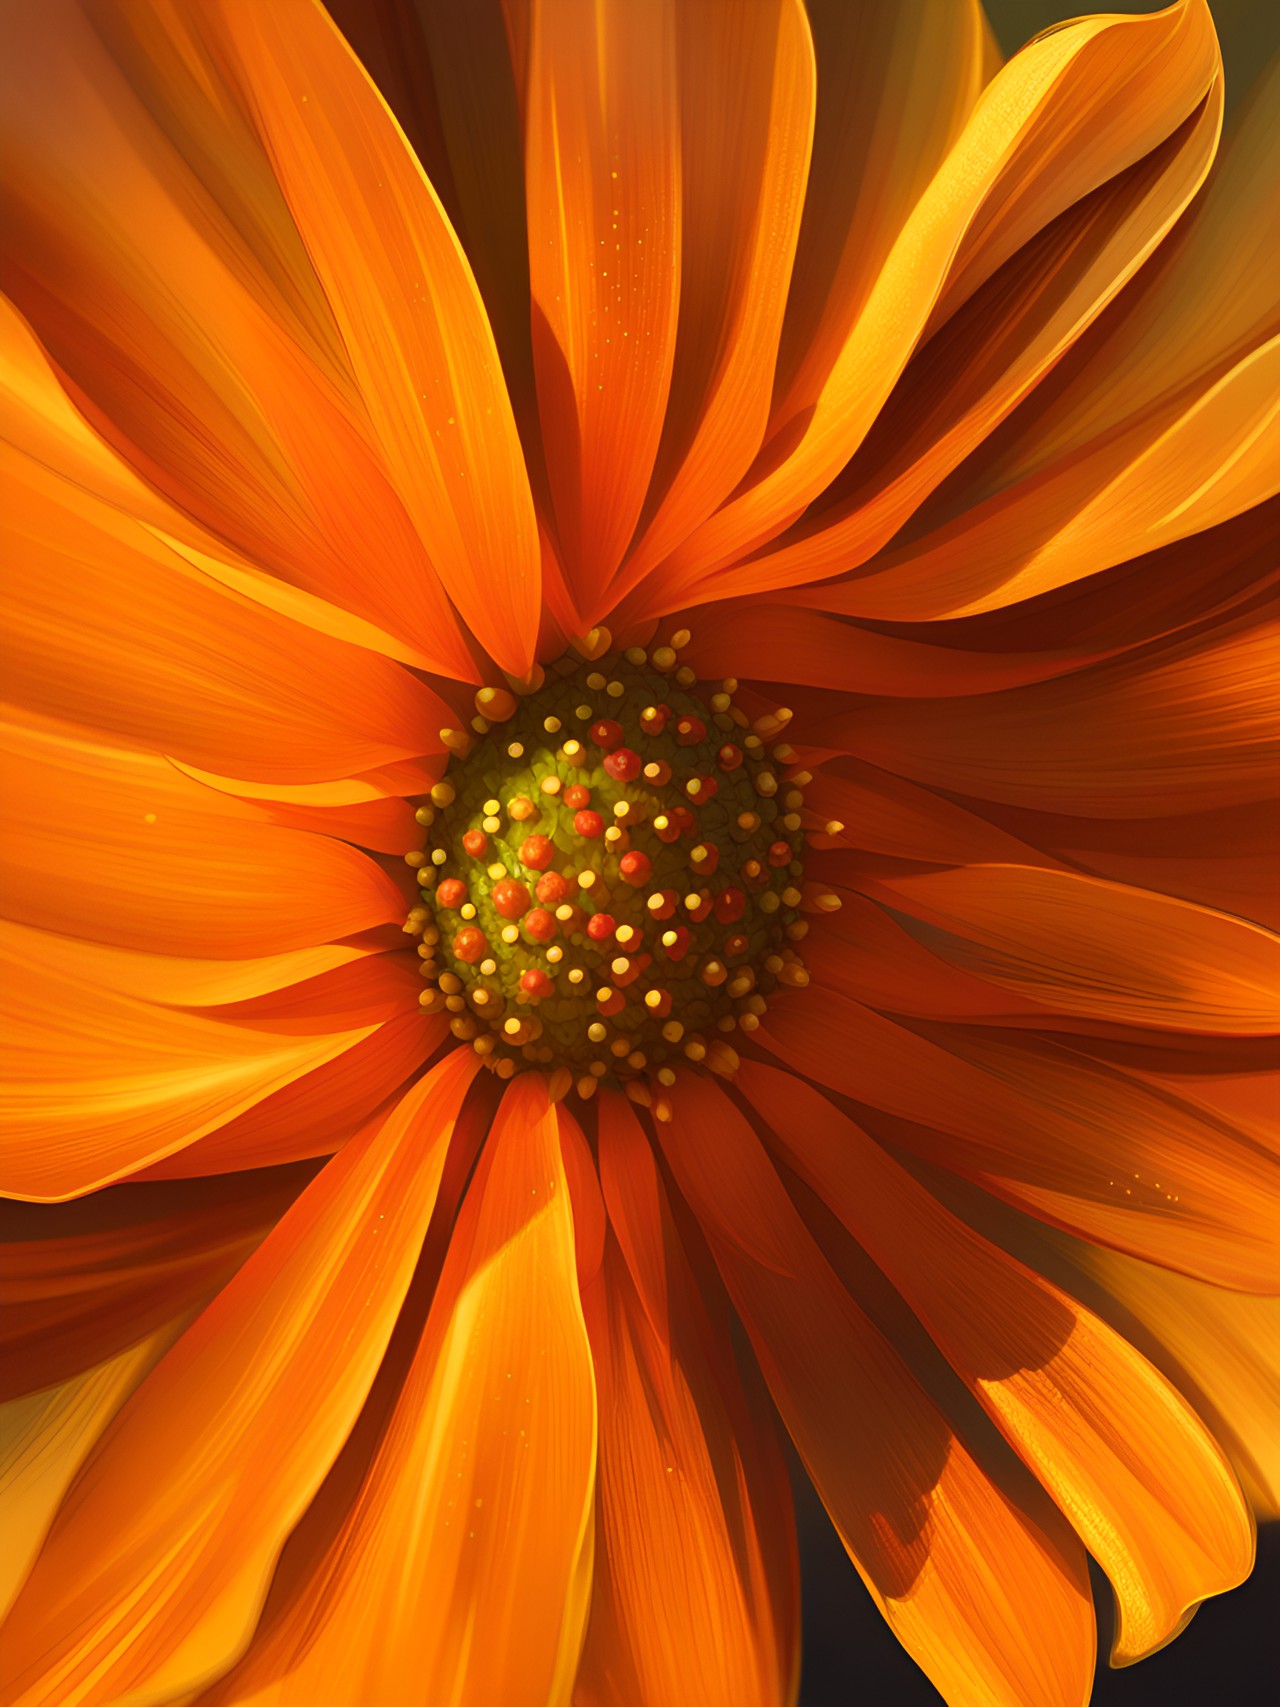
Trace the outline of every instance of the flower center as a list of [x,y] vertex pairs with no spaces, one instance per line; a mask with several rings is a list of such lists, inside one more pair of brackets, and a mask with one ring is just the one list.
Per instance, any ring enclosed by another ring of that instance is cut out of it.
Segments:
[[455,757],[417,816],[427,831],[425,850],[410,856],[423,892],[406,928],[420,936],[425,1010],[449,1012],[451,1030],[504,1079],[529,1066],[569,1075],[585,1097],[603,1080],[621,1083],[639,1100],[649,1100],[644,1087],[671,1084],[677,1058],[701,1063],[730,1076],[739,1062],[728,1038],[757,1028],[771,990],[809,981],[794,948],[808,928],[798,914],[803,845],[800,788],[780,780],[780,767],[794,755],[778,743],[788,712],[750,720],[733,701],[736,681],[702,685],[677,658],[682,632],[672,645],[558,661],[527,696],[487,687],[477,694],[476,740],[446,731]]

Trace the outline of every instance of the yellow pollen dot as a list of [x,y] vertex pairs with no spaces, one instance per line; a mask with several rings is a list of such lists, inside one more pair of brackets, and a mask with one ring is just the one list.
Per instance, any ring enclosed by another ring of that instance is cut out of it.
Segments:
[[606,677],[599,672],[593,672],[586,677],[587,686],[593,691],[598,692],[602,690],[606,687]]
[[433,785],[430,791],[430,797],[434,805],[439,808],[445,808],[452,804],[456,798],[454,786],[446,781],[439,781]]
[[680,1042],[684,1034],[684,1026],[680,1021],[670,1020],[662,1027],[662,1035],[665,1041],[672,1043]]
[[579,888],[587,892],[597,885],[598,879],[597,874],[591,870],[587,870],[578,874],[577,881]]
[[777,912],[780,905],[780,899],[777,893],[773,891],[766,891],[758,898],[757,905],[762,912],[769,913]]
[[695,911],[702,905],[702,895],[692,892],[685,895],[682,902],[688,911]]
[[649,911],[656,912],[660,911],[665,905],[665,897],[660,893],[650,894],[646,902],[646,905]]
[[607,684],[606,693],[610,698],[621,698],[625,692],[625,687],[623,683],[619,681],[611,681]]
[[555,964],[559,962],[563,956],[563,949],[558,945],[553,945],[546,949],[546,958],[550,963]]
[[549,716],[543,720],[543,728],[546,733],[551,734],[558,733],[562,727],[561,720],[557,717],[553,716]]
[[631,804],[625,800],[621,800],[614,803],[613,810],[615,817],[620,818],[624,818],[630,816],[632,811]]
[[571,762],[576,762],[583,753],[582,744],[575,739],[570,739],[564,743],[561,750],[563,757]]
[[692,686],[697,681],[696,672],[688,666],[683,666],[676,671],[675,679],[679,685],[686,687]]
[[567,903],[562,903],[555,909],[555,916],[558,921],[563,922],[567,922],[573,918],[575,910],[571,904]]
[[503,1025],[503,1029],[506,1034],[513,1037],[518,1035],[521,1029],[522,1023],[519,1019],[513,1016],[505,1020]]
[[612,846],[618,843],[623,839],[624,831],[615,825],[610,827],[605,831],[604,838],[607,843]]
[[556,776],[546,776],[541,779],[540,788],[543,793],[550,796],[554,796],[560,792],[562,786],[561,779]]
[[662,946],[670,948],[678,942],[678,933],[672,929],[662,934],[661,940]]
[[790,832],[796,832],[801,828],[802,820],[799,814],[795,812],[790,812],[783,816],[781,822],[783,828]]
[[508,756],[514,759],[518,759],[522,757],[524,753],[524,745],[516,740],[507,745],[507,752]]
[[617,942],[624,946],[633,940],[637,934],[631,926],[623,925],[617,928],[615,933]]
[[663,996],[661,992],[656,990],[651,990],[645,993],[644,999],[645,1005],[653,1009],[657,1008],[662,1005]]
[[658,1082],[663,1085],[668,1087],[674,1084],[676,1079],[676,1075],[672,1069],[665,1067],[657,1069],[656,1077]]
[[845,824],[841,821],[833,819],[826,822],[824,826],[824,833],[830,836],[838,836],[845,830]]
[[782,891],[782,903],[789,907],[795,907],[799,905],[801,899],[801,895],[800,891],[790,885]]
[[519,941],[519,928],[513,924],[508,924],[502,928],[500,935],[504,944],[510,946]]
[[620,979],[626,976],[630,969],[630,963],[625,956],[614,957],[610,965],[610,971],[615,977]]
[[457,995],[462,989],[461,981],[454,973],[444,972],[437,978],[438,986],[446,996]]
[[665,672],[671,669],[676,664],[676,652],[669,646],[663,646],[654,650],[652,654],[652,661],[659,670]]
[[476,909],[473,903],[465,902],[460,910],[460,916],[465,920],[473,920],[476,916]]
[[490,957],[482,961],[479,968],[482,975],[487,976],[493,976],[497,970],[497,964],[495,960]]
[[603,1004],[609,1002],[614,994],[612,987],[608,985],[602,985],[595,991],[595,1000],[599,1003]]
[[628,662],[637,667],[641,666],[647,662],[647,655],[644,649],[636,645],[627,649],[624,654]]
[[670,822],[668,818],[665,814],[660,814],[653,819],[653,824],[656,831],[662,831],[668,828]]
[[415,850],[409,852],[404,856],[406,864],[413,868],[421,867],[426,861],[426,855],[420,851]]
[[498,832],[501,827],[501,821],[498,817],[489,815],[482,819],[482,828],[488,833],[493,834]]
[[588,704],[584,703],[579,705],[575,708],[575,716],[581,721],[589,721],[593,716],[593,708]]
[[488,815],[497,814],[500,810],[500,801],[496,798],[491,797],[483,803],[483,811]]
[[433,864],[437,866],[442,866],[446,861],[448,856],[446,850],[442,848],[437,848],[432,851],[431,858]]
[[692,638],[691,631],[687,628],[679,630],[672,635],[670,643],[673,648],[678,651],[688,646]]
[[574,985],[581,984],[584,980],[586,975],[583,969],[575,967],[570,970],[567,975],[569,982]]
[[598,1043],[604,1041],[607,1035],[607,1028],[601,1021],[595,1021],[590,1024],[587,1029],[588,1038],[592,1041]]
[[500,879],[506,876],[506,869],[504,865],[499,862],[495,862],[487,868],[488,876],[495,881]]

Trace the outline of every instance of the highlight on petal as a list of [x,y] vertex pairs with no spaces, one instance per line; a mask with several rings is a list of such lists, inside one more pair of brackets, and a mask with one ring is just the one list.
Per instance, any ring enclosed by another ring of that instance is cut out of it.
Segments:
[[714,1707],[780,1707],[791,1699],[797,1661],[798,1572],[785,1467],[770,1433],[752,1417],[739,1378],[704,1304],[677,1235],[650,1145],[624,1098],[606,1092],[600,1103],[599,1150],[601,1181],[612,1224],[599,1279],[583,1298],[600,1402],[598,1533],[591,1618],[574,1697],[584,1707],[659,1707],[686,1698]]
[[288,1597],[272,1604],[243,1663],[210,1692],[202,1707],[259,1699],[276,1707],[308,1707],[319,1699],[501,1702],[506,1707],[568,1703],[590,1599],[596,1443],[596,1391],[577,1284],[575,1238],[556,1113],[539,1078],[526,1074],[508,1088],[463,1206],[417,1354],[362,1486],[324,1553]]
[[674,1120],[657,1128],[668,1164],[704,1231],[780,1411],[851,1558],[895,1633],[947,1699],[1010,1704],[1084,1703],[1089,1692],[1094,1658],[1093,1613],[1082,1550],[1065,1525],[1046,1515],[1047,1528],[1023,1511],[971,1453],[952,1425],[830,1268],[745,1119],[712,1081],[689,1076],[673,1098]]
[[1075,1299],[965,1226],[816,1090],[790,1073],[747,1062],[736,1083],[750,1106],[773,1131],[777,1149],[822,1198],[902,1294],[947,1360],[1035,1473],[1113,1582],[1119,1607],[1113,1660],[1127,1664],[1171,1640],[1200,1599],[1236,1586],[1253,1566],[1253,1525],[1225,1455],[1183,1398],[1133,1347]]
[[345,1440],[378,1369],[426,1231],[454,1120],[478,1063],[458,1051],[410,1092],[376,1134],[344,1151],[308,1187],[254,1256],[148,1377],[119,1415],[64,1506],[11,1616],[0,1659],[11,1698],[29,1707],[75,1698],[87,1707],[119,1700],[146,1687],[152,1698],[191,1689],[227,1668],[250,1638],[277,1553]]

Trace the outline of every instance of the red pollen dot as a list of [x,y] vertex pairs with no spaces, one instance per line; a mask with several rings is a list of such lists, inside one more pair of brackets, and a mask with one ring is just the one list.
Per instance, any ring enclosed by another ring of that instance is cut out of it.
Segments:
[[788,863],[793,856],[790,844],[782,840],[774,841],[769,847],[766,856],[770,866],[779,867]]
[[466,831],[462,838],[462,845],[465,851],[473,857],[478,858],[484,855],[488,846],[488,838],[484,832],[477,829]]
[[652,736],[662,732],[670,716],[670,708],[665,704],[649,707],[642,711],[640,715],[640,723],[645,733]]
[[624,854],[619,863],[619,871],[624,880],[633,887],[640,887],[649,881],[652,871],[652,863],[649,857],[639,850],[633,850]]
[[526,866],[534,870],[543,871],[550,865],[555,853],[554,847],[550,839],[542,834],[534,834],[525,839],[520,850],[521,860]]
[[448,878],[439,883],[435,892],[438,904],[447,910],[453,911],[461,907],[467,899],[468,891],[466,883],[456,878]]
[[592,725],[589,731],[589,735],[594,744],[608,752],[619,746],[624,739],[624,732],[620,724],[610,719],[601,719]]
[[742,750],[733,743],[725,743],[719,750],[717,754],[717,762],[722,770],[729,771],[737,770],[742,764],[744,756]]
[[603,761],[604,770],[615,780],[621,782],[633,781],[640,773],[643,764],[638,754],[627,747],[619,747],[607,754]]
[[572,810],[578,810],[586,807],[590,804],[591,792],[589,788],[581,784],[571,784],[563,791],[562,798],[565,805]]
[[688,952],[690,941],[690,933],[683,925],[674,927],[673,932],[663,934],[673,934],[676,940],[669,944],[663,941],[661,946],[668,960],[677,961],[682,960]]
[[575,813],[573,827],[577,834],[589,839],[596,839],[601,836],[604,826],[602,816],[593,809],[584,809]]
[[548,871],[541,876],[536,884],[535,893],[537,900],[547,906],[554,907],[566,901],[572,892],[572,887],[567,879],[558,872]]
[[539,907],[531,910],[524,917],[524,928],[529,937],[540,942],[548,941],[555,936],[557,928],[556,921],[552,913],[544,908]]
[[681,716],[676,725],[676,741],[679,746],[692,746],[704,739],[706,732],[705,723],[694,715]]
[[527,996],[538,1001],[554,993],[554,984],[548,975],[539,968],[530,968],[521,974],[519,982],[521,991]]
[[743,891],[735,887],[728,887],[720,892],[715,898],[714,905],[715,916],[721,924],[732,924],[742,918],[747,906],[747,897]]
[[615,930],[615,921],[612,915],[602,913],[596,913],[588,920],[586,928],[587,934],[593,941],[604,941],[611,937]]
[[688,780],[687,791],[696,804],[703,804],[711,799],[718,791],[719,786],[715,778],[708,776],[696,776]]
[[456,933],[453,942],[453,953],[456,958],[468,964],[473,964],[483,958],[488,948],[487,940],[482,930],[474,926],[465,926]]
[[749,948],[749,939],[741,933],[733,933],[725,939],[724,950],[726,957],[735,958],[746,953]]
[[493,905],[500,916],[510,920],[520,919],[528,910],[531,903],[528,889],[522,882],[510,878],[500,880],[495,884],[492,893]]
[[697,819],[693,812],[684,806],[677,806],[671,809],[669,816],[680,835],[692,835],[697,831],[698,823]]

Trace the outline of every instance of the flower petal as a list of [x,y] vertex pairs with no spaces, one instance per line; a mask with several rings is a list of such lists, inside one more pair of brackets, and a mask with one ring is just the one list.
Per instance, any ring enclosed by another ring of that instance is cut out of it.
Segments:
[[[355,1701],[476,1701],[519,1707],[566,1707],[589,1601],[596,1417],[590,1354],[578,1296],[573,1225],[554,1109],[539,1078],[528,1074],[509,1087],[462,1210],[413,1367],[354,1505],[297,1593],[272,1606],[245,1661],[211,1692],[202,1707],[245,1701],[304,1707],[324,1698]],[[377,1621],[367,1615],[372,1599],[381,1609]]]
[[[160,757],[85,741],[67,733],[0,724],[0,769],[13,812],[0,849],[8,917],[29,925],[100,940],[118,947],[176,956],[251,957],[310,947],[402,919],[404,908],[399,888],[371,859],[341,841],[272,825],[263,809],[241,804],[190,781]],[[76,882],[87,866],[92,872],[91,886]]]
[[5,1616],[31,1569],[61,1501],[91,1449],[125,1400],[171,1343],[179,1324],[168,1316],[166,1326],[139,1343],[56,1386],[0,1405],[0,1498],[5,1514],[5,1547],[0,1557],[0,1618]]
[[1042,1218],[1089,1238],[1228,1286],[1261,1291],[1280,1285],[1280,1191],[1273,1159],[1244,1126],[1192,1101],[1049,1040],[959,1025],[938,1029],[945,1046],[827,990],[818,1001],[775,1003],[755,1036],[796,1072],[895,1119],[894,1137],[906,1147]]
[[[6,689],[10,699],[27,709],[110,731],[216,772],[280,782],[313,782],[353,775],[439,747],[437,731],[452,715],[432,690],[387,658],[301,627],[216,584],[146,526],[21,452],[8,455],[4,550],[23,573],[6,577],[4,587]],[[67,604],[67,587],[76,587],[74,611]]]
[[105,1357],[123,1351],[182,1313],[204,1306],[256,1248],[305,1183],[304,1173],[248,1175],[221,1191],[202,1181],[198,1202],[153,1204],[154,1192],[113,1193],[110,1198],[81,1198],[66,1206],[9,1206],[12,1232],[0,1252],[0,1295],[5,1303],[0,1377],[6,1397],[38,1391],[93,1367]]
[[[612,1223],[601,1278],[583,1298],[600,1398],[598,1538],[591,1620],[574,1698],[585,1707],[661,1707],[683,1698],[715,1707],[781,1707],[789,1698],[796,1663],[798,1579],[785,1466],[769,1434],[749,1442],[753,1421],[731,1359],[725,1356],[677,1235],[650,1146],[623,1098],[606,1092],[600,1104],[600,1169]],[[639,1257],[639,1276],[631,1270],[631,1252]]]
[[376,1124],[386,1100],[395,1095],[450,1035],[441,1015],[423,1018],[419,1009],[368,1030],[358,1029],[355,1042],[291,1080],[198,1140],[168,1153],[138,1172],[142,1179],[170,1179],[231,1173],[331,1154]]
[[1280,938],[1247,922],[1145,890],[1102,881],[1076,873],[1017,865],[983,865],[884,878],[873,884],[873,894],[893,908],[903,926],[942,959],[1059,1012],[1125,1024],[1224,1035],[1265,1036],[1280,1032]]
[[246,8],[233,2],[215,9],[214,40],[231,54],[245,82],[254,118],[345,344],[379,447],[435,570],[472,632],[503,668],[522,675],[531,665],[538,621],[540,564],[535,516],[522,454],[493,336],[469,266],[434,192],[384,103],[322,8],[275,3]]
[[1163,142],[1199,105],[1219,75],[1220,61],[1204,0],[1190,1],[1150,17],[1085,19],[1039,36],[993,79],[950,152],[918,196],[816,393],[788,423],[779,422],[759,474],[676,553],[662,572],[666,599],[673,584],[688,587],[736,564],[745,553],[773,537],[821,493],[861,444],[932,316],[951,313],[1027,240],[1083,196]]
[[542,431],[561,553],[572,595],[584,616],[598,602],[634,531],[657,454],[670,385],[680,293],[681,172],[676,20],[670,0],[642,7],[597,7],[592,0],[558,0],[532,8],[526,99],[526,177],[535,364]]
[[799,1216],[748,1123],[711,1081],[686,1075],[673,1098],[674,1117],[658,1130],[669,1165],[702,1226],[786,1424],[852,1559],[895,1633],[948,1701],[1015,1704],[1083,1703],[1090,1691],[1094,1647],[1093,1616],[1082,1551],[1064,1525],[1041,1529],[986,1473],[886,1339],[837,1279]]
[[14,1611],[2,1661],[12,1696],[26,1707],[74,1698],[87,1707],[124,1698],[145,1685],[153,1699],[192,1688],[222,1668],[249,1639],[275,1557],[345,1439],[381,1361],[427,1228],[454,1119],[478,1062],[457,1050],[435,1074],[423,1080],[368,1142],[351,1146],[318,1176],[240,1273],[163,1360],[122,1411],[61,1513]]
[[4,986],[10,1055],[3,1193],[46,1202],[95,1190],[189,1144],[373,1033],[376,1024],[302,1037],[283,1036],[160,1007],[108,990],[86,993],[82,978],[43,962],[33,932],[9,942]]
[[1127,294],[1077,347],[1054,380],[972,459],[937,517],[884,559],[884,569],[850,590],[851,606],[865,614],[916,620],[991,608],[1023,598],[1213,526],[1257,504],[1276,491],[1275,396],[1280,360],[1280,297],[1268,236],[1280,214],[1280,143],[1273,120],[1280,69],[1262,80],[1205,193]]
[[764,437],[808,170],[815,97],[813,48],[803,6],[796,0],[766,0],[745,10],[727,0],[712,0],[677,12],[681,179],[680,296],[677,350],[663,432],[638,541],[608,595],[615,600],[712,513],[744,476]]
[[1276,1397],[1280,1390],[1280,1297],[1243,1297],[1111,1251],[1071,1242],[1071,1258],[1102,1290],[1096,1308],[1108,1314],[1108,1298],[1117,1307],[1117,1322],[1194,1402],[1227,1450],[1260,1519],[1280,1518],[1280,1425]]
[[[278,165],[254,131],[259,93],[226,54],[212,9],[175,0],[145,11],[106,14],[77,0],[54,0],[50,12],[26,15],[9,43],[3,96],[11,293],[47,348],[72,396],[104,438],[171,502],[260,568],[375,623],[414,647],[418,660],[439,672],[472,674],[464,638],[426,552],[373,446],[368,414],[331,304],[327,303],[277,178]],[[301,35],[313,9],[289,6]]]
[[[783,587],[856,569],[887,543],[940,485],[1026,399],[1144,265],[1196,195],[1213,161],[1223,98],[1218,83],[1198,111],[1150,154],[1103,184],[1042,228],[916,350],[860,451],[815,509],[734,579],[745,588]],[[873,615],[884,600],[877,569],[873,566],[828,588],[808,588],[805,602],[860,615],[864,594]]]
[[967,1227],[813,1088],[789,1073],[744,1061],[736,1082],[752,1108],[775,1131],[777,1148],[837,1216],[905,1298],[937,1346],[1046,1488],[1111,1579],[1119,1602],[1114,1658],[1127,1663],[1161,1646],[1183,1627],[1189,1607],[1244,1580],[1253,1563],[1254,1529],[1225,1456],[1186,1402],[1132,1346],[1069,1295]]
[[841,712],[805,730],[816,745],[850,751],[883,769],[944,791],[1084,818],[1162,817],[1234,806],[1273,797],[1275,748],[1273,714],[1280,697],[1274,664],[1276,626],[1256,618],[1238,620],[1219,633],[1175,639],[1136,658],[1124,658],[1053,680],[966,699],[885,701],[877,704],[874,719],[861,710]]

